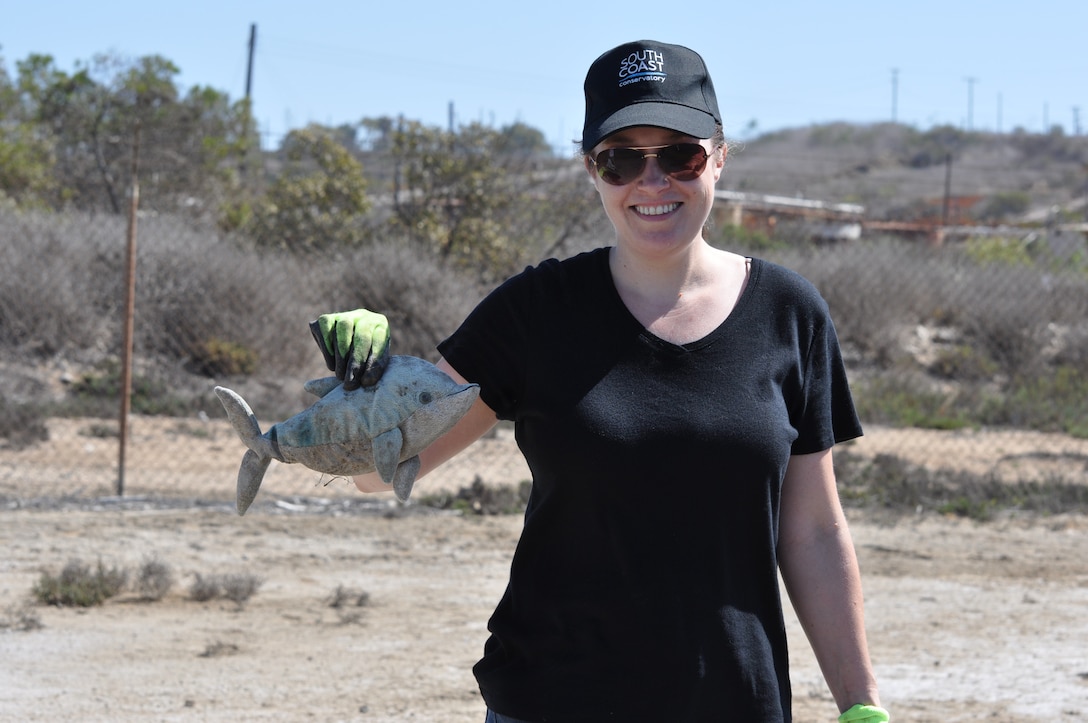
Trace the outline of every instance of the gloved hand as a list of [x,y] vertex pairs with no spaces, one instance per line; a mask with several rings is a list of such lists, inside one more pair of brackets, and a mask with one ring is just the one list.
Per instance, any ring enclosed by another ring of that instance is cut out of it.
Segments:
[[838,720],[841,723],[887,723],[890,719],[890,715],[886,710],[877,706],[857,704],[841,714]]
[[377,383],[389,362],[390,331],[388,321],[384,315],[364,309],[358,309],[352,311],[324,314],[308,325],[324,356],[328,368],[335,373],[337,378],[343,380],[345,390],[350,391],[361,386],[370,386]]

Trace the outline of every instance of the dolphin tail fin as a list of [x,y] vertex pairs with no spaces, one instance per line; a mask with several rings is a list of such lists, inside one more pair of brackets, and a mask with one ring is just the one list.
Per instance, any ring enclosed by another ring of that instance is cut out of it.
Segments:
[[244,515],[255,498],[259,490],[265,474],[273,457],[267,456],[262,457],[251,449],[246,451],[238,472],[236,495],[236,508],[239,515]]
[[261,431],[255,416],[243,398],[232,390],[218,386],[213,390],[224,407],[232,427],[241,440],[249,448],[243,458],[238,475],[236,504],[239,515],[244,514],[256,496],[271,460],[275,457],[273,445],[270,441],[261,435]]

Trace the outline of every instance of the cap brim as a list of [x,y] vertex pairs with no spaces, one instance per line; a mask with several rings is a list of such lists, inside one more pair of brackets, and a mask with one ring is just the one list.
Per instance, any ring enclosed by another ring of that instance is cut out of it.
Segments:
[[588,151],[614,132],[637,126],[652,126],[674,131],[697,138],[711,138],[717,130],[718,124],[714,117],[708,113],[685,106],[672,103],[647,101],[627,106],[593,124],[588,124],[583,133],[583,148]]

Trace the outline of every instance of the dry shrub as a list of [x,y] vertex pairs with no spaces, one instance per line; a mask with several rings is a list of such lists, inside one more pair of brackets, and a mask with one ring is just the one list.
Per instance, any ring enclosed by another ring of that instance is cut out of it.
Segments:
[[5,447],[15,450],[24,449],[49,438],[49,433],[45,421],[45,413],[40,405],[28,403],[17,403],[9,401],[4,394],[0,393],[0,449]]
[[465,273],[452,270],[436,256],[407,241],[388,240],[341,255],[326,257],[317,266],[331,291],[323,311],[335,311],[363,307],[386,314],[391,326],[393,352],[435,360],[437,343],[453,332],[488,290]]
[[[1053,271],[1043,262],[1013,265],[974,258],[967,246],[950,244],[938,250],[909,242],[878,240],[827,247],[798,249],[778,254],[776,260],[800,272],[815,284],[827,300],[841,340],[850,347],[859,350],[865,362],[889,369],[902,362],[905,356],[898,339],[901,329],[918,325],[940,325],[958,328],[977,358],[990,360],[1009,378],[1041,374],[1053,353],[1052,344],[1056,326],[1076,329],[1088,315],[1088,277],[1075,271]],[[1068,334],[1063,349],[1076,356],[1079,336]]]
[[347,587],[339,584],[330,597],[328,603],[331,608],[337,609],[349,607],[364,607],[370,604],[370,593]]
[[217,576],[204,577],[202,574],[196,573],[189,589],[189,596],[193,601],[200,602],[205,602],[217,598],[221,591],[220,582]]
[[156,558],[152,558],[144,561],[137,572],[135,580],[135,589],[142,599],[149,601],[157,601],[165,597],[173,587],[175,580],[173,571],[170,565]]
[[264,581],[257,576],[245,573],[217,574],[205,577],[197,573],[189,590],[189,598],[195,601],[202,602],[218,598],[225,598],[235,603],[240,610],[257,591]]
[[346,587],[339,584],[332,594],[328,601],[329,606],[336,611],[340,624],[345,625],[360,623],[364,617],[363,609],[370,604],[370,596],[368,592]]
[[[900,330],[927,314],[932,292],[928,284],[920,284],[918,280],[927,279],[933,261],[913,247],[892,243],[859,244],[796,249],[775,255],[775,260],[799,272],[816,286],[827,301],[840,339],[844,346],[856,350],[867,363],[887,368],[895,365],[903,354],[899,340]],[[904,267],[911,267],[915,273],[904,273]]]
[[18,212],[0,208],[0,270],[5,281],[0,286],[0,347],[6,350],[19,349],[44,357],[63,352],[112,349],[112,340],[118,339],[116,316],[123,285],[121,259],[125,235],[123,219],[106,217],[90,218],[81,214],[56,215]]
[[29,601],[23,601],[7,608],[4,614],[0,615],[0,631],[7,630],[19,632],[28,632],[42,629],[44,626],[39,615],[33,608]]

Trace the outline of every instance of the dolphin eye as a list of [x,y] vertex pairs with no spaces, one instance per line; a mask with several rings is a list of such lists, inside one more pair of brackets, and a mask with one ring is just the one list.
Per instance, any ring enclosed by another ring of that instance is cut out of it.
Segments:
[[425,391],[420,393],[418,398],[421,405],[426,405],[431,403],[433,399],[433,394],[427,391]]

